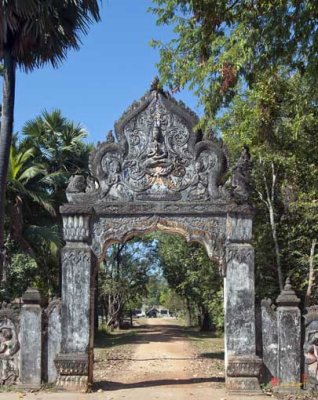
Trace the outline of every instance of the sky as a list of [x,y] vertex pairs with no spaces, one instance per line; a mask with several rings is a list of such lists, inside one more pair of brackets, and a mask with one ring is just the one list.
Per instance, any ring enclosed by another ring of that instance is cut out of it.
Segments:
[[[60,109],[65,117],[82,124],[89,132],[88,141],[94,143],[105,140],[106,133],[113,128],[114,123],[130,105],[133,101],[139,99],[149,89],[151,81],[157,74],[156,64],[159,60],[159,51],[149,46],[150,39],[158,39],[167,40],[173,36],[170,27],[158,27],[155,23],[155,16],[146,11],[152,4],[150,0],[104,0],[102,4],[101,13],[102,22],[92,25],[88,35],[82,38],[82,45],[79,51],[70,51],[66,60],[58,69],[54,69],[49,65],[29,73],[18,71],[17,75],[14,132],[20,132],[25,122],[37,116],[44,110]],[[183,92],[177,95],[177,99],[182,99],[188,106],[198,113],[196,106],[196,99],[188,92]]]

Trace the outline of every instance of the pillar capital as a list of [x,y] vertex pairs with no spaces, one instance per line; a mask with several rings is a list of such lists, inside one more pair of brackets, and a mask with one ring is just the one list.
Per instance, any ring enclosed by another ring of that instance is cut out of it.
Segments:
[[65,241],[76,242],[85,242],[89,240],[90,236],[90,215],[80,214],[70,214],[66,215],[63,215],[63,233]]

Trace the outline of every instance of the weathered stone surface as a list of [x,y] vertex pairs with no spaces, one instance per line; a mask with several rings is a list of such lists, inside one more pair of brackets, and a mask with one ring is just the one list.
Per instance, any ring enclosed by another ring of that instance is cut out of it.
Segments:
[[248,244],[235,244],[233,243],[226,246],[226,266],[225,291],[225,341],[226,339],[227,377],[226,384],[229,391],[238,392],[243,392],[247,391],[258,392],[260,389],[258,379],[260,369],[261,361],[256,355],[255,328],[255,311],[254,288],[254,251],[252,246]]
[[28,289],[23,296],[23,300],[24,304],[21,311],[20,332],[20,343],[21,347],[20,354],[20,382],[22,385],[26,385],[30,387],[38,387],[41,385],[42,371],[41,359],[42,345],[42,311],[39,304],[40,300],[40,293],[35,289]]
[[269,383],[272,378],[277,378],[278,374],[278,343],[277,320],[277,316],[275,310],[275,308],[270,299],[264,299],[261,304],[262,324],[262,329],[263,361],[264,367],[262,373],[262,381],[265,383]]
[[277,376],[279,385],[276,389],[281,392],[285,391],[290,392],[296,391],[300,389],[300,374],[301,352],[301,317],[299,307],[298,309],[299,300],[292,289],[288,279],[283,290],[277,299],[278,306],[277,311],[278,341],[278,357],[279,361],[278,370],[278,376]]
[[59,372],[58,380],[57,381],[56,386],[61,389],[67,391],[87,391],[89,386],[89,358],[87,353],[75,353],[73,352],[68,354],[64,353],[58,355],[55,360],[56,367]]
[[254,277],[254,251],[252,245],[240,244],[229,244],[226,249],[226,260],[227,264],[226,271],[225,296],[225,312],[226,310],[225,323],[226,339],[228,356],[245,355],[248,348],[249,354],[255,354],[255,322]]
[[304,343],[305,369],[305,388],[312,391],[317,392],[318,390],[318,305],[307,308],[307,313],[304,317],[305,321],[305,338]]
[[241,216],[236,214],[229,213],[227,219],[227,240],[235,242],[249,242],[252,238],[252,217]]
[[[86,382],[87,385],[89,373],[84,379],[82,374],[78,375],[77,372],[80,368],[75,369],[65,367],[65,358],[67,361],[67,365],[73,365],[72,362],[78,363],[78,353],[81,361],[84,357],[87,363],[91,354],[93,330],[92,320],[94,299],[94,291],[93,286],[95,270],[95,258],[89,246],[83,243],[73,243],[65,246],[62,252],[62,339],[61,353],[56,358],[56,364],[59,374],[58,383],[60,386],[64,383],[69,382],[73,383],[64,387],[65,390],[73,390],[78,383],[78,390],[83,390],[82,385]],[[74,357],[73,362],[72,360],[72,354]]]
[[90,236],[90,226],[89,228],[90,216],[88,215],[81,215],[83,214],[76,215],[68,215],[63,217],[63,233],[65,241],[87,241]]
[[226,383],[227,390],[232,394],[260,394],[261,392],[259,384],[259,377],[262,364],[262,360],[255,355],[251,354],[247,356],[232,356],[228,358],[227,372]]
[[58,373],[56,369],[55,360],[56,356],[60,353],[61,349],[62,336],[61,325],[61,299],[53,299],[46,310],[48,327],[47,325],[47,379],[48,383],[55,383],[58,377]]
[[[218,260],[222,274],[226,276],[225,292],[226,326],[226,356],[242,357],[236,363],[243,372],[237,376],[227,376],[232,382],[230,386],[239,390],[255,392],[258,388],[257,372],[246,375],[246,371],[258,371],[259,360],[255,355],[254,259],[253,248],[246,243],[251,240],[253,211],[248,204],[250,163],[248,149],[245,148],[238,163],[232,170],[232,176],[225,185],[223,179],[228,167],[228,158],[221,142],[213,138],[202,140],[203,134],[194,130],[198,120],[193,112],[160,89],[157,84],[139,101],[134,103],[115,125],[115,135],[110,131],[105,142],[97,146],[90,156],[89,177],[72,176],[67,191],[68,204],[61,207],[64,224],[64,238],[68,242],[62,253],[62,349],[55,362],[59,370],[58,382],[61,387],[81,390],[92,381],[92,324],[90,320],[93,295],[91,284],[94,266],[92,251],[101,262],[108,246],[115,242],[124,242],[134,236],[157,230],[180,234],[189,241],[197,241],[204,245],[210,258]],[[83,354],[87,358],[87,371],[79,361]]]
[[226,235],[226,217],[217,216],[213,218],[207,217],[193,216],[175,217],[177,216],[161,217],[156,215],[135,217],[131,215],[106,218],[101,217],[94,219],[92,230],[92,248],[97,257],[102,259],[109,244],[115,241],[120,242],[124,242],[132,236],[139,235],[157,230],[172,233],[179,233],[189,241],[197,241],[204,245],[210,257],[222,260]]
[[93,271],[93,255],[89,246],[82,244],[75,244],[65,246],[62,252],[62,263],[63,267],[62,276],[62,353],[81,352],[85,352],[89,343],[90,327],[90,305],[91,283]]
[[17,382],[19,375],[19,352],[20,348],[19,337],[19,310],[14,308],[11,304],[2,303],[0,311],[0,385],[11,385]]

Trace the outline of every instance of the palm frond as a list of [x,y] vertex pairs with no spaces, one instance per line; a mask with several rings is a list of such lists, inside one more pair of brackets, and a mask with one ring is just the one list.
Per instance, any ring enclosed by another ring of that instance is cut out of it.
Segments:
[[32,243],[38,243],[44,240],[46,242],[50,243],[50,246],[54,245],[52,249],[58,249],[62,247],[63,241],[57,225],[49,226],[45,226],[29,225],[24,231],[25,237]]

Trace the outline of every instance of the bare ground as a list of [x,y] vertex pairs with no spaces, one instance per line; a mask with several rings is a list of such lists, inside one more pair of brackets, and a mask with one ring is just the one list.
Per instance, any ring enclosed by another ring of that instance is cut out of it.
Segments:
[[[245,400],[247,396],[227,396],[224,387],[223,339],[217,338],[206,337],[178,326],[175,320],[151,319],[140,322],[139,327],[128,332],[98,337],[95,347],[95,360],[93,393],[88,394],[68,393],[54,393],[47,391],[42,391],[35,393],[0,393],[0,400],[15,400],[23,398],[30,400],[162,400]],[[252,396],[253,400],[264,400],[267,396]],[[295,400],[296,396],[286,397],[285,400]]]

